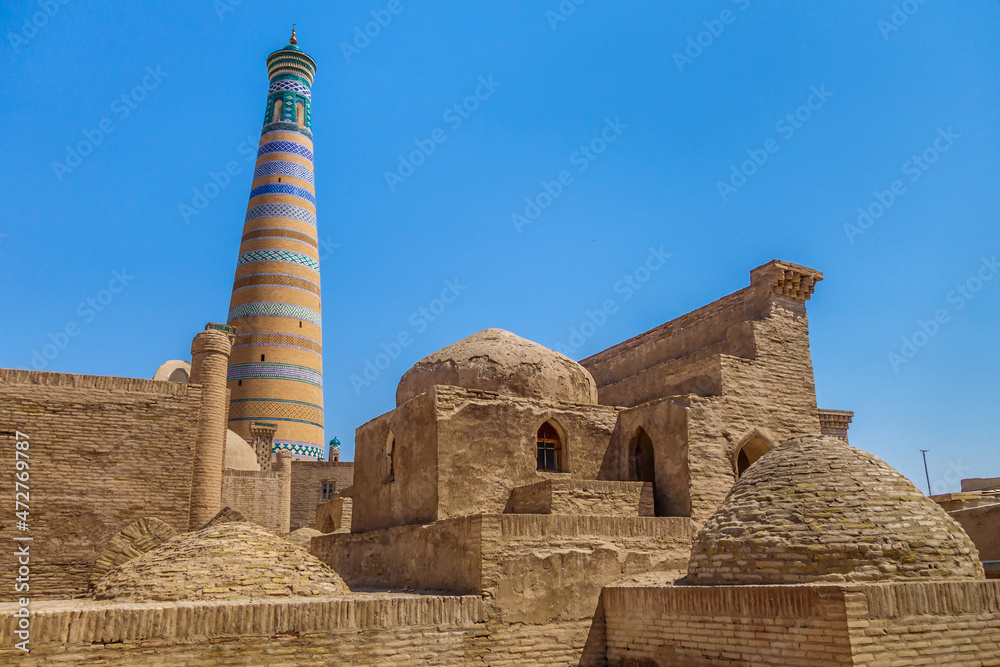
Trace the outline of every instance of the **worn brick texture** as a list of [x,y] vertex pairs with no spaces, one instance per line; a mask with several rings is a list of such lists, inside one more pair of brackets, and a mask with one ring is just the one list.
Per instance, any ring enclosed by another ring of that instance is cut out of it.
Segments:
[[775,586],[661,587],[608,587],[602,596],[606,618],[607,665],[623,667],[661,667],[677,665],[777,665],[820,667],[831,665],[861,665],[873,667],[900,667],[912,665],[1000,665],[1000,582],[957,582]]
[[733,584],[916,580],[953,580],[984,577],[975,546],[963,530],[939,505],[916,489],[910,481],[874,455],[852,447],[832,436],[811,436],[787,441],[748,469],[694,541],[689,568],[689,579],[696,584]]
[[507,512],[514,514],[560,514],[626,516],[654,516],[652,483],[593,480],[573,480],[567,475],[550,473],[552,478],[514,489],[508,502]]
[[324,502],[322,498],[322,483],[327,482],[335,483],[335,492],[343,491],[353,484],[354,474],[354,462],[331,462],[292,460],[291,495],[291,508],[290,529],[294,530],[304,527],[314,528],[317,516],[317,507]]
[[250,471],[227,469],[223,472],[222,485],[222,505],[227,506],[241,513],[246,519],[277,533],[281,532],[282,521],[279,503],[280,489],[280,481],[277,472]]
[[[86,592],[91,568],[110,539],[131,523],[144,517],[156,517],[178,531],[187,530],[192,483],[192,467],[202,393],[201,386],[145,380],[0,369],[0,465],[6,471],[14,471],[15,429],[30,437],[30,531],[22,534],[33,536],[30,591],[34,600],[70,597]],[[14,599],[13,582],[16,571],[13,548],[0,553],[0,600]],[[13,474],[5,473],[0,499],[5,507],[14,508]],[[0,517],[4,535],[13,534],[13,510]]]

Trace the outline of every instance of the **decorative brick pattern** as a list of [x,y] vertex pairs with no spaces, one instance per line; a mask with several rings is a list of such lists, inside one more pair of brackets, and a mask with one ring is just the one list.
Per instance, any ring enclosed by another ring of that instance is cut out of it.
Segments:
[[265,262],[288,263],[303,266],[314,271],[319,272],[319,261],[307,255],[291,251],[281,250],[261,249],[241,253],[238,258],[238,267],[250,263]]
[[250,346],[263,346],[288,347],[306,350],[318,354],[322,353],[322,346],[317,342],[303,336],[273,332],[257,332],[255,333],[241,334],[236,337],[236,344],[233,349]]
[[232,322],[239,319],[253,317],[284,317],[306,321],[321,327],[321,317],[319,313],[306,307],[290,304],[271,302],[257,302],[244,304],[231,308],[229,312],[228,321]]
[[286,218],[300,221],[310,225],[316,228],[316,215],[307,209],[289,204],[279,203],[265,203],[252,206],[248,209],[245,219],[246,222],[262,218]]
[[304,290],[320,296],[320,287],[316,283],[299,277],[286,274],[276,273],[261,273],[241,276],[234,281],[234,291],[254,286],[268,285],[281,286]]
[[282,79],[271,82],[268,92],[269,95],[280,91],[290,91],[302,94],[302,95],[311,101],[311,88],[305,84],[295,80],[286,79]]
[[313,153],[310,149],[303,145],[292,141],[282,140],[277,140],[268,142],[262,144],[259,148],[257,158],[274,153],[285,153],[302,157],[312,163],[314,158]]
[[263,420],[278,421],[293,421],[312,424],[323,427],[323,407],[303,402],[278,399],[239,399],[231,402],[229,421]]
[[269,160],[271,161],[261,162],[256,166],[253,177],[254,182],[260,178],[268,176],[289,176],[314,184],[314,173],[312,169],[303,166],[297,163],[280,160]]
[[322,374],[318,371],[307,367],[280,363],[262,362],[235,364],[229,367],[228,376],[228,381],[233,381],[249,379],[276,379],[303,382],[317,386],[322,388]]
[[309,191],[303,188],[285,183],[270,183],[254,187],[251,191],[249,196],[252,199],[256,197],[267,195],[285,195],[297,197],[306,201],[315,206],[315,196]]

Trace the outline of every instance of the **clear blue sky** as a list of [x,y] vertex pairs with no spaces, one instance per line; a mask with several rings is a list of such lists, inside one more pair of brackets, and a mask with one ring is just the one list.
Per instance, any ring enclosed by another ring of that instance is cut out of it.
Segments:
[[[999,278],[987,263],[999,253],[998,18],[996,2],[916,2],[852,1],[825,3],[734,1],[679,3],[588,0],[563,17],[558,0],[511,3],[414,0],[339,3],[236,0],[161,3],[59,2],[8,0],[0,10],[3,217],[0,221],[0,278],[4,287],[0,366],[149,378],[163,360],[189,357],[190,339],[208,321],[225,321],[252,170],[243,141],[257,141],[266,90],[265,56],[284,45],[295,21],[301,47],[319,62],[313,105],[320,238],[330,247],[323,257],[326,429],[352,458],[354,428],[393,407],[397,378],[417,359],[478,330],[497,326],[582,358],[746,286],[750,269],[776,257],[824,271],[809,309],[819,406],[855,410],[851,443],[875,453],[925,487],[919,449],[927,449],[935,491],[956,490],[959,477],[1000,476]],[[351,381],[403,332],[410,342],[367,386]],[[645,262],[652,248],[672,256],[631,295],[620,283]],[[609,298],[616,310],[582,341],[570,334]],[[69,324],[75,333],[52,359],[32,359]],[[213,189],[210,176],[234,160],[241,171],[229,183]],[[435,148],[411,173],[398,158],[419,148]],[[88,155],[67,161],[67,148],[104,135]],[[603,133],[612,140],[599,155],[577,152]],[[207,195],[197,216],[183,217],[180,205],[194,203],[196,189]],[[367,27],[375,36],[346,48],[374,17],[388,25]],[[448,280],[457,294],[451,304],[436,304]],[[877,214],[857,224],[859,206]],[[526,197],[548,206],[530,211]],[[516,225],[514,214],[536,218]]]

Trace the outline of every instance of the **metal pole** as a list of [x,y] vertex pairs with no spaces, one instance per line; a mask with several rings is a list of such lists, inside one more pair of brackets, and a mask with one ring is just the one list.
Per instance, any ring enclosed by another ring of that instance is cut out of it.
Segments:
[[926,454],[929,450],[921,449],[925,471],[925,475],[928,487],[928,495],[932,495],[931,485],[930,483],[928,469],[927,467]]

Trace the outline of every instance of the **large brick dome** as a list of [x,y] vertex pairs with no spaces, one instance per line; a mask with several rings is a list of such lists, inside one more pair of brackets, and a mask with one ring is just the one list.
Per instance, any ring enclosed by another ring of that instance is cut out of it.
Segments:
[[154,549],[132,559],[112,570],[97,582],[90,595],[95,598],[136,601],[238,599],[268,599],[302,596],[333,596],[350,593],[349,589],[337,573],[304,549],[280,538],[260,526],[243,522],[216,523],[200,530],[176,536]]
[[790,439],[761,458],[742,475],[722,504],[699,533],[693,546],[687,579],[694,584],[789,584],[811,582],[871,582],[875,581],[984,579],[983,570],[975,546],[959,525],[901,474],[872,454],[853,448],[836,438],[820,436]]
[[420,360],[401,377],[396,394],[397,406],[428,390],[435,385],[447,385],[498,392],[537,400],[566,402],[581,404],[597,404],[597,390],[596,383],[590,373],[578,363],[561,354],[504,330],[495,328],[484,330],[446,347]]

